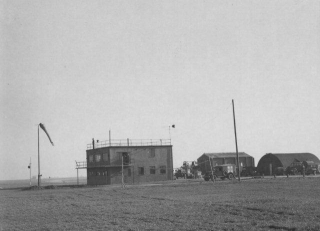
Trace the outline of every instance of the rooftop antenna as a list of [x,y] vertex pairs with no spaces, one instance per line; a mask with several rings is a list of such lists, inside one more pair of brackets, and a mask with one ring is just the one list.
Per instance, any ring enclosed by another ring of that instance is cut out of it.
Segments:
[[174,123],[173,125],[169,126],[169,132],[170,142],[171,144],[171,132],[170,131],[171,127],[174,128],[175,128],[175,127]]

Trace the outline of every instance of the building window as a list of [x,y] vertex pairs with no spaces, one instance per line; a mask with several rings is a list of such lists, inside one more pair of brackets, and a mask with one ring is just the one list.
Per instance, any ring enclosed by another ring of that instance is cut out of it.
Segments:
[[93,172],[89,172],[89,176],[93,176]]
[[101,155],[100,154],[96,154],[95,156],[95,160],[96,162],[100,162],[101,158]]
[[138,167],[138,174],[140,175],[144,175],[144,167]]
[[89,162],[93,162],[93,155],[89,155]]
[[149,158],[154,158],[155,156],[155,149],[150,149],[152,150],[148,150]]
[[165,174],[166,172],[166,166],[160,166],[160,174]]
[[103,156],[103,161],[108,161],[108,153],[104,153]]
[[100,172],[96,172],[96,176],[100,176]]
[[155,174],[156,172],[155,166],[150,166],[150,174]]
[[131,177],[131,170],[132,169],[128,168],[128,177]]
[[128,153],[127,152],[123,152],[125,153],[122,153],[122,160],[124,165],[129,165],[130,163],[130,158]]

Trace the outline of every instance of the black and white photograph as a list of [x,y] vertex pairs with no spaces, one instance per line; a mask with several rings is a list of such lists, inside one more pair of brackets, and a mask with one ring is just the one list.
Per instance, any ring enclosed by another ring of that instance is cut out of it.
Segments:
[[153,0],[0,0],[0,230],[112,230],[127,231],[158,230],[225,230],[320,231],[320,1],[316,0]]

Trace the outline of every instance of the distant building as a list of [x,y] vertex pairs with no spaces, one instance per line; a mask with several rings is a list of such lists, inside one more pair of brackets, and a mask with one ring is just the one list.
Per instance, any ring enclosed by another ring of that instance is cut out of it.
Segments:
[[88,145],[86,153],[87,163],[87,185],[97,185],[122,184],[122,161],[124,161],[123,167],[124,183],[135,184],[158,181],[173,180],[173,169],[172,146],[170,140],[112,140],[112,142],[107,141],[99,142],[94,142]]
[[[198,158],[197,161],[199,168],[203,174],[207,171],[210,171],[212,165],[212,167],[213,167],[217,165],[228,164],[237,164],[237,160],[236,153],[234,152],[228,152],[226,153],[205,153]],[[244,152],[240,152],[238,153],[239,157],[240,167],[254,167],[254,158],[246,153]],[[210,160],[211,162],[211,167],[210,164]]]
[[290,166],[298,165],[305,161],[313,161],[314,163],[318,163],[320,162],[318,158],[318,157],[313,154],[309,153],[266,153],[260,160],[257,166],[257,171],[265,175],[270,175],[274,174],[277,168],[281,167],[285,169],[286,168]]

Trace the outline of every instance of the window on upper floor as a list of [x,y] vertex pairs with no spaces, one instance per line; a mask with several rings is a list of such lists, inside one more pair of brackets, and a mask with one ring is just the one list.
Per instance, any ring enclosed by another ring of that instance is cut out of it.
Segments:
[[93,162],[93,155],[89,155],[89,162]]
[[149,148],[148,153],[149,158],[154,158],[155,156],[155,149],[153,148],[150,150]]
[[103,161],[108,161],[108,153],[103,153]]
[[95,157],[95,162],[100,162],[101,160],[101,155],[100,154],[96,154]]

